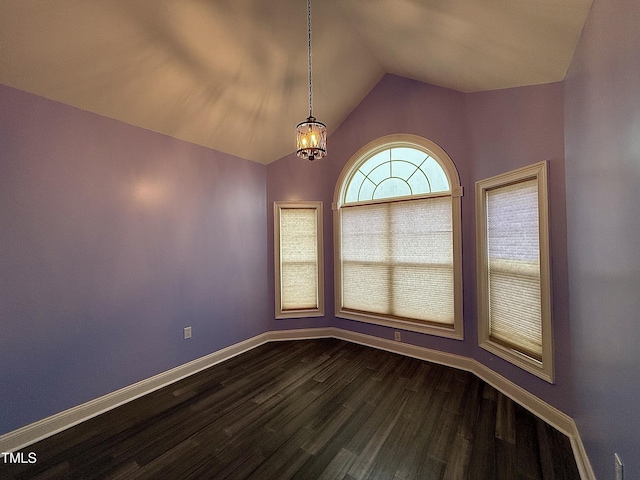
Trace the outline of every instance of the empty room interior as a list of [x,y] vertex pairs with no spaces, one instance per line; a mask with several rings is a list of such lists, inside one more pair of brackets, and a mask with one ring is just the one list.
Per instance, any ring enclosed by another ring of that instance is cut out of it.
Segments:
[[[640,13],[639,0],[438,1],[434,0],[324,1],[282,0],[47,2],[0,0],[0,477],[17,478],[539,478],[640,479]],[[563,444],[576,477],[564,476],[555,441]],[[109,423],[112,433],[95,433]]]

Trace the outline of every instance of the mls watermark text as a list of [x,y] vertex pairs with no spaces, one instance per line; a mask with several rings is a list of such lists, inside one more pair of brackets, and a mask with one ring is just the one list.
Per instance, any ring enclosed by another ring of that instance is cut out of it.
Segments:
[[33,464],[37,462],[37,456],[35,452],[27,452],[29,453],[21,452],[2,452],[2,462],[6,464]]

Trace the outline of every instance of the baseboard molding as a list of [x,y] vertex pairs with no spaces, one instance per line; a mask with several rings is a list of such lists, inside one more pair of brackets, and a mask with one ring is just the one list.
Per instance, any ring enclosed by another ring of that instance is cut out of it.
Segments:
[[0,436],[0,452],[13,452],[24,448],[34,443],[133,400],[187,377],[216,364],[270,341],[270,333],[265,333],[222,349],[210,354],[118,390],[56,414]]
[[569,437],[582,480],[596,480],[578,431],[577,426],[572,418],[479,362],[471,358],[332,327],[318,328],[272,331],[256,336],[126,387],[0,436],[0,452],[11,452],[22,449],[34,443],[119,406],[263,344],[272,341],[298,340],[331,337],[471,372],[519,404]]
[[324,336],[329,336],[387,351],[404,355],[470,372],[495,388],[511,399],[566,435],[570,440],[578,469],[582,480],[596,480],[595,476],[583,445],[575,422],[571,417],[540,399],[521,387],[495,372],[476,360],[467,357],[435,350],[359,333],[330,327]]

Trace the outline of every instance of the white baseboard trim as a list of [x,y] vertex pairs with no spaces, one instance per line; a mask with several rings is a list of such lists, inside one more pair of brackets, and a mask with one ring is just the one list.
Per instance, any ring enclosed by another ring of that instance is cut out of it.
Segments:
[[572,420],[574,428],[575,434],[569,436],[577,465],[582,480],[596,480],[595,474],[589,461],[587,453],[581,439],[575,422]]
[[135,399],[194,374],[209,367],[270,341],[270,333],[265,333],[222,349],[146,379],[38,421],[7,433],[0,436],[0,452],[13,452],[24,448],[32,444]]
[[535,396],[526,390],[490,369],[475,359],[382,338],[336,328],[329,328],[325,335],[368,346],[471,372],[481,379],[567,436],[570,440],[578,469],[582,480],[596,480],[574,420],[569,416]]
[[570,417],[474,359],[462,356],[332,327],[271,331],[248,339],[121,389],[0,436],[0,452],[12,452],[22,449],[34,443],[119,406],[270,341],[296,340],[331,337],[460,369],[474,374],[522,406],[569,437],[582,480],[596,480],[574,420]]

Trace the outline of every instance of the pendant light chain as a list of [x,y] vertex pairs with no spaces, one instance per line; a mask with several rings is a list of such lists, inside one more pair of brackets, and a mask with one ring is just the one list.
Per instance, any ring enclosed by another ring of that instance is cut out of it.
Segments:
[[309,117],[312,117],[313,94],[312,83],[312,44],[311,21],[311,0],[307,0],[308,19],[308,65],[309,87]]
[[317,159],[321,159],[325,157],[327,152],[326,147],[326,125],[316,120],[312,113],[313,103],[312,46],[311,7],[311,0],[307,0],[308,56],[309,116],[304,122],[302,122],[296,126],[296,144],[297,148],[296,153],[298,157],[312,161]]

